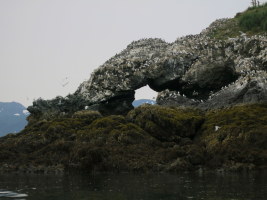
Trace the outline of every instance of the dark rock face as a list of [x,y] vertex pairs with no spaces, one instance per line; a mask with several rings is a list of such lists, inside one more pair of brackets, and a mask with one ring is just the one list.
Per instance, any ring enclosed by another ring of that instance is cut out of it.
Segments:
[[[219,51],[215,52],[215,57],[208,58],[208,56],[200,59],[192,65],[183,78],[186,83],[181,90],[167,90],[160,93],[157,98],[157,103],[161,105],[175,105],[196,106],[202,108],[208,109],[225,107],[241,103],[247,103],[266,102],[267,98],[266,88],[267,86],[266,60],[267,56],[266,52],[267,40],[265,36],[256,36],[248,37],[244,35],[237,38],[227,40],[223,42],[219,42],[223,50],[221,53]],[[219,45],[216,43],[215,47]],[[214,51],[213,48],[210,49]]]
[[123,96],[119,96],[115,98],[113,98],[104,102],[102,102],[88,106],[87,110],[93,110],[98,111],[104,115],[124,114],[127,114],[129,110],[133,109],[135,107],[131,104],[134,100],[134,91],[130,91],[128,94],[128,95]]
[[69,96],[63,97],[59,96],[51,100],[44,100],[40,98],[33,102],[33,105],[28,107],[27,109],[31,114],[28,119],[29,123],[33,120],[38,120],[42,118],[44,119],[48,119],[56,117],[70,115],[77,111],[86,109],[88,107],[89,103],[89,102],[84,99],[81,95],[76,95],[70,94]]

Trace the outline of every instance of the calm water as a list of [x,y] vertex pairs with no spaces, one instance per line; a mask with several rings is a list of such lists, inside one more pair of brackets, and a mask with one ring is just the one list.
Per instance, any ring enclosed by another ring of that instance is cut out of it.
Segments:
[[103,200],[107,199],[118,200],[128,199],[141,200],[170,200],[174,199],[181,200],[187,200],[194,199],[199,200],[203,199],[208,200],[267,200],[267,172],[263,173],[243,174],[217,174],[213,173],[205,174],[159,174],[106,174],[84,175],[0,175],[0,200],[12,199],[19,200],[68,200],[72,199],[77,200]]

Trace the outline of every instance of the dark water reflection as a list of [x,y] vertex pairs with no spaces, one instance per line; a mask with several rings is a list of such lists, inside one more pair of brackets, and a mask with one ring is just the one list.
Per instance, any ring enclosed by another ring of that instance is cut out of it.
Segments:
[[[203,199],[208,200],[267,200],[267,172],[258,172],[247,174],[233,174],[229,173],[225,174],[208,173],[202,174],[197,173],[179,174],[117,174],[71,175],[12,175],[0,174],[0,200],[5,199],[28,200],[94,200],[103,200],[107,199],[118,200],[128,199],[141,200],[187,200],[194,199],[199,200]],[[13,193],[13,195],[7,196]]]

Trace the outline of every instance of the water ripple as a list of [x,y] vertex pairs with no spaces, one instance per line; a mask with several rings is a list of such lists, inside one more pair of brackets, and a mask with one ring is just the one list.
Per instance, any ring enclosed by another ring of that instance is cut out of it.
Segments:
[[26,194],[13,192],[11,191],[6,191],[0,190],[0,199],[3,198],[17,198],[15,199],[18,200],[25,200],[27,199],[16,199],[18,198],[23,198],[29,196]]

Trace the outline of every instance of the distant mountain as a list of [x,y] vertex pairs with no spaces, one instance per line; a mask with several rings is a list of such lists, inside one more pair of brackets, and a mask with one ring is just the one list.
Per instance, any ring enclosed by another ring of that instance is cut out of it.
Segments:
[[26,126],[27,122],[26,118],[28,115],[29,114],[25,107],[19,103],[13,102],[0,102],[0,136],[3,136],[9,133],[15,133],[20,131]]
[[154,105],[156,102],[154,100],[146,99],[138,99],[140,100],[136,100],[131,104],[135,107],[137,107],[143,104],[145,104],[145,103]]

